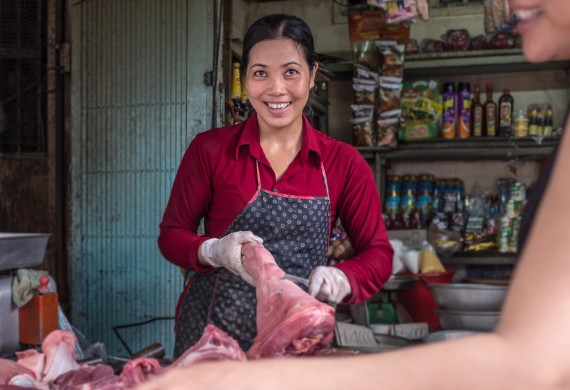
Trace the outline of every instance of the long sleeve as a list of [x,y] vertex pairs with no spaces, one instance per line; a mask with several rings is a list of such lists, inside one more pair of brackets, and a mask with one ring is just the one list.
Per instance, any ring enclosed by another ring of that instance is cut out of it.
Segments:
[[388,239],[388,235],[383,221],[380,198],[376,187],[371,169],[364,159],[354,150],[354,156],[348,160],[350,164],[344,185],[337,204],[338,214],[355,250],[355,257],[335,265],[347,275],[353,291],[346,303],[357,303],[367,299],[377,293],[392,274],[393,249]]
[[198,229],[202,217],[206,214],[211,195],[211,173],[213,172],[211,164],[211,157],[207,156],[198,136],[192,142],[186,151],[180,165],[172,187],[171,193],[160,226],[160,233],[158,239],[159,248],[163,256],[169,261],[178,266],[202,272],[207,272],[213,268],[200,266],[197,262],[197,253],[200,245],[209,238],[198,235]]

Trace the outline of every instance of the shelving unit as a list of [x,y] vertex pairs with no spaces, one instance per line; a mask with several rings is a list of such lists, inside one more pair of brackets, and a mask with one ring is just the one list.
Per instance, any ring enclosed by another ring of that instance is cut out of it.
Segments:
[[[455,161],[459,162],[527,160],[538,161],[546,158],[551,154],[559,139],[555,137],[539,139],[528,138],[481,137],[475,138],[446,140],[441,138],[410,142],[401,142],[396,148],[376,147],[356,147],[362,156],[371,163],[379,191],[383,199],[387,172],[391,164],[400,162]],[[460,52],[429,53],[406,56],[404,63],[404,74],[407,79],[498,73],[539,71],[552,69],[570,71],[570,61],[556,61],[538,64],[527,62],[520,49],[506,49]],[[493,252],[462,252],[442,260],[446,266],[459,267],[470,265],[493,266],[514,266],[518,254]],[[327,65],[327,69],[334,74],[334,80],[347,80],[353,77],[353,62],[341,62]]]
[[518,256],[514,253],[502,253],[491,251],[493,252],[461,252],[447,258],[441,258],[441,261],[447,266],[479,265],[506,265],[510,266],[516,263]]
[[[541,63],[529,63],[523,55],[521,49],[494,49],[492,50],[484,50],[457,52],[423,53],[406,56],[404,62],[404,73],[407,78],[448,76],[453,75],[461,75],[479,73],[499,73],[523,71],[532,71],[558,69],[570,69],[570,61],[556,61]],[[326,64],[326,68],[335,75],[335,80],[339,80],[352,78],[354,64],[350,60]]]
[[380,147],[356,147],[364,158],[372,162],[375,178],[380,194],[383,194],[386,172],[390,162],[407,161],[447,161],[451,160],[460,161],[509,160],[513,159],[524,160],[540,160],[548,157],[558,142],[558,138],[543,138],[539,144],[536,139],[526,138],[481,137],[477,138],[445,140],[440,138],[405,143],[400,145],[395,149]]

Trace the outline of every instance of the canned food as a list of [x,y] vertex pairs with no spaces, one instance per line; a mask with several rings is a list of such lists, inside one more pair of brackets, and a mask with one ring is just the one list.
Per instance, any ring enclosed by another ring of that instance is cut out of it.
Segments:
[[520,207],[520,202],[512,199],[510,199],[506,201],[505,206],[505,215],[510,218],[512,218],[520,215],[520,211],[521,205]]
[[516,201],[523,202],[526,200],[526,187],[524,183],[518,182],[516,182],[511,185],[510,193],[511,199],[512,199]]
[[499,252],[504,253],[506,253],[510,251],[509,243],[510,239],[509,238],[511,234],[511,232],[510,228],[502,228],[499,234],[498,244],[498,248]]

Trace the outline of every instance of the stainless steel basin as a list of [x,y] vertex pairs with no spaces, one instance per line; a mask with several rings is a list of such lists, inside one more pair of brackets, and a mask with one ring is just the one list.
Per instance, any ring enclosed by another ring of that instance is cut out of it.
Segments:
[[429,286],[440,309],[446,310],[467,311],[500,311],[507,293],[508,286],[501,285],[468,284],[466,283],[450,283],[446,284],[430,284]]

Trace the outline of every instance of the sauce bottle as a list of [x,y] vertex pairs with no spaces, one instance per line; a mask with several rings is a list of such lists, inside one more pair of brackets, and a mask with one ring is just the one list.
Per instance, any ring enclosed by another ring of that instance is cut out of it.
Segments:
[[479,84],[474,84],[474,90],[472,102],[471,107],[472,135],[474,137],[480,137],[483,135],[484,111],[483,105],[481,104],[480,97],[480,88]]
[[460,82],[458,86],[457,103],[457,138],[468,138],[471,134],[471,98],[470,87],[469,83]]
[[232,81],[230,93],[230,99],[231,99],[235,115],[238,117],[242,117],[241,93],[242,93],[240,73],[240,62],[233,62],[232,67]]
[[502,95],[499,100],[499,136],[506,137],[511,137],[513,134],[513,112],[514,100],[510,93],[509,89],[504,88]]
[[483,130],[483,134],[489,137],[493,137],[497,135],[497,104],[493,100],[493,88],[491,83],[486,83],[486,101],[484,105]]
[[529,107],[528,118],[529,118],[528,127],[528,135],[532,137],[533,136],[538,136],[540,131],[539,130],[539,119],[538,108],[535,104],[534,106]]
[[546,137],[551,137],[553,134],[553,111],[551,106],[550,105],[546,108],[545,112],[543,126],[543,136]]
[[443,88],[442,99],[443,106],[442,121],[442,137],[449,139],[455,138],[456,128],[456,96],[454,83],[446,83]]

